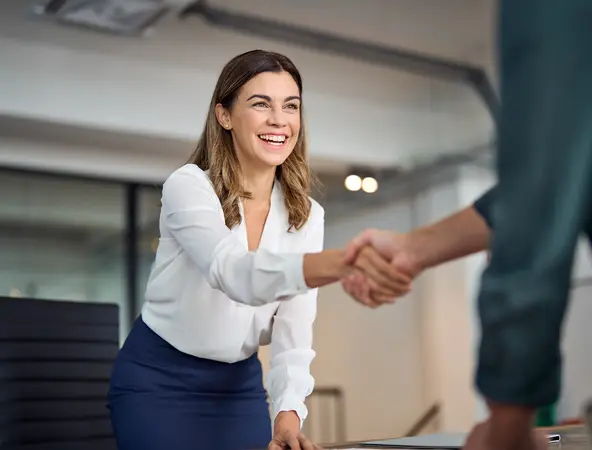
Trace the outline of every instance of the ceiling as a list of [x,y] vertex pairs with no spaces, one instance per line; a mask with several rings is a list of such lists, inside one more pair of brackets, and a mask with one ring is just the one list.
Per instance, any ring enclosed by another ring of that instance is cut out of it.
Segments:
[[[297,4],[292,0],[208,0],[207,4],[213,7],[313,29],[354,39],[407,49],[424,54],[443,57],[487,66],[492,53],[492,39],[496,0],[298,0]],[[2,27],[2,33],[25,39],[35,37],[28,26],[23,26],[23,12],[31,10],[31,5],[40,3],[40,0],[3,0],[2,5],[3,17],[8,28]],[[183,30],[197,25],[189,23],[180,24],[175,16],[178,11],[174,11],[164,20],[158,23],[155,32],[150,38],[158,40],[158,35],[175,33],[181,36]],[[164,0],[164,2],[180,9],[192,0]]]
[[[487,68],[492,67],[494,0],[300,0],[296,3],[292,0],[208,0],[212,6],[336,34],[345,37],[404,49],[431,56],[466,62]],[[58,26],[45,20],[36,19],[27,13],[31,2],[20,0],[4,0],[0,6],[0,37],[72,48],[86,52],[98,52],[144,63],[151,63],[156,59],[173,67],[194,67],[197,59],[207,56],[209,64],[225,62],[226,55],[217,56],[217,49],[228,39],[237,39],[231,32],[204,32],[204,23],[193,17],[181,22],[173,15],[160,22],[153,33],[144,39],[101,35],[90,31]],[[418,113],[432,113],[436,115],[465,116],[468,110],[479,110],[478,99],[468,86],[446,86],[439,90],[439,82],[396,70],[377,69],[368,72],[368,83],[355,85],[337,78],[327,79],[316,75],[322,73],[324,64],[336,67],[345,75],[352,66],[349,62],[323,54],[310,60],[307,77],[319,92],[331,92],[336,98],[344,94],[378,105],[391,106],[395,103],[409,112],[409,121],[414,121]],[[178,155],[187,153],[194,141],[138,134],[58,123],[0,117],[0,135],[12,137],[34,136],[37,140],[72,146],[78,144],[100,148],[140,149],[147,153],[154,153],[163,148]],[[422,143],[423,147],[438,143],[453,142],[449,147],[468,148],[476,144],[474,138],[465,141],[454,133],[456,122],[452,120],[429,129],[411,130],[402,119],[397,129],[397,134]],[[349,167],[335,159],[313,160],[317,171],[342,175]],[[371,80],[386,78],[395,87],[387,92]],[[208,38],[208,55],[202,55],[193,43]],[[447,101],[446,96],[465,99],[456,103]],[[438,104],[446,104],[446,110],[438,110]],[[186,0],[173,0],[178,4],[184,4]],[[301,53],[294,49],[296,61]],[[478,114],[487,114],[483,108]],[[423,142],[429,134],[431,140]]]
[[209,0],[208,4],[236,12],[255,15],[291,24],[303,26],[351,38],[415,51],[421,53],[485,65],[492,54],[492,45],[494,9],[497,3],[493,0],[306,0],[300,0],[296,3],[292,0]]

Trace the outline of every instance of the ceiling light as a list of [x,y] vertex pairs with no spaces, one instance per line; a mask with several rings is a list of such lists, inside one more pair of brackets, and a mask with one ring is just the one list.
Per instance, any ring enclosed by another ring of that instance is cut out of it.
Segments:
[[377,191],[378,187],[378,183],[376,179],[372,177],[365,177],[362,181],[361,186],[362,190],[367,193],[373,193]]
[[359,191],[362,187],[362,179],[357,175],[352,174],[347,177],[346,176],[345,183],[344,182],[346,189],[347,189],[351,191]]

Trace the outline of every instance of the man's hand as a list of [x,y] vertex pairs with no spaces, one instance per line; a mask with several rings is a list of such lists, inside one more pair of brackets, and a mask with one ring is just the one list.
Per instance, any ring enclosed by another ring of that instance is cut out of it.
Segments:
[[349,293],[365,305],[371,307],[377,307],[384,303],[393,303],[397,298],[409,293],[412,277],[396,268],[386,259],[372,247],[368,245],[357,251],[355,260],[350,265],[351,271],[343,278],[342,283],[350,289]]
[[469,435],[465,444],[462,450],[548,450],[549,447],[547,438],[545,434],[539,430],[534,429],[526,430],[519,436],[515,436],[515,432],[513,437],[496,434],[492,428],[491,421],[488,420],[475,426]]
[[323,450],[315,445],[300,432],[300,419],[294,411],[285,411],[278,414],[274,422],[273,438],[268,447],[268,450]]
[[[370,307],[376,307],[386,303],[392,303],[398,298],[409,292],[413,278],[419,274],[422,269],[416,261],[408,246],[408,235],[392,233],[393,232],[370,229],[365,231],[352,240],[346,248],[345,263],[350,264],[356,268],[350,274],[342,279],[342,286],[347,293],[361,303]],[[373,275],[368,268],[372,267],[368,261],[370,247],[381,256],[389,266],[390,271],[383,271],[385,276],[390,276],[393,281],[390,292],[378,290],[373,280]]]
[[545,434],[539,430],[533,429],[535,410],[524,406],[513,405],[496,403],[488,400],[487,404],[490,412],[488,420],[475,426],[468,437],[463,450],[548,450],[548,440]]
[[395,255],[402,245],[404,241],[400,238],[404,235],[399,235],[392,232],[374,229],[367,229],[351,240],[346,249],[345,259],[347,263],[352,264],[362,248],[366,246],[371,246],[388,261],[392,261]]

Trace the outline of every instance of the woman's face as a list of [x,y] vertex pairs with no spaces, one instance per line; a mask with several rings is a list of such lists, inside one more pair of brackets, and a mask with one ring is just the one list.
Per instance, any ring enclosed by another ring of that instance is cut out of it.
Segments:
[[256,166],[278,167],[286,160],[293,150],[298,139],[301,123],[300,112],[301,100],[298,86],[290,74],[282,71],[278,73],[268,72],[261,73],[250,80],[243,86],[230,111],[226,110],[220,105],[215,106],[218,120],[224,129],[231,130],[236,153],[240,162]]

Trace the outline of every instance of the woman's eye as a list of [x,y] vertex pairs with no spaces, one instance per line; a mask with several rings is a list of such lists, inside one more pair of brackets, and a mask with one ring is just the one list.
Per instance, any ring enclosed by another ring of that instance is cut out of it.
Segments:
[[266,103],[262,102],[258,102],[253,105],[253,106],[258,107],[266,107],[267,105]]
[[299,105],[295,104],[288,104],[287,107],[289,109],[297,110],[299,109]]

